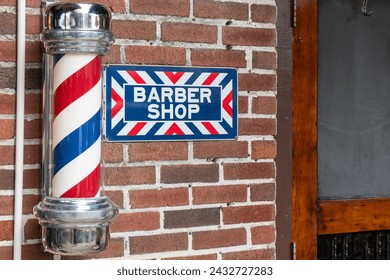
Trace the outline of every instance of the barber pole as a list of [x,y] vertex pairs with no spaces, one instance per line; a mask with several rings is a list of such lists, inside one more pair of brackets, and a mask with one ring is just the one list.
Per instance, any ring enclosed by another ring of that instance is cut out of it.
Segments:
[[53,84],[54,100],[53,145],[54,165],[53,188],[53,197],[80,198],[95,197],[100,195],[101,132],[101,66],[99,56],[92,54],[66,54],[56,56],[54,68],[54,80]]
[[101,138],[101,105],[102,101],[101,56],[107,54],[114,40],[111,29],[111,14],[107,7],[97,4],[83,4],[58,2],[48,6],[45,11],[44,29],[40,36],[45,46],[44,63],[43,109],[42,201],[34,207],[34,212],[42,228],[42,242],[45,250],[53,254],[68,255],[81,255],[103,251],[110,241],[110,225],[118,212],[117,208],[103,193],[100,186]]

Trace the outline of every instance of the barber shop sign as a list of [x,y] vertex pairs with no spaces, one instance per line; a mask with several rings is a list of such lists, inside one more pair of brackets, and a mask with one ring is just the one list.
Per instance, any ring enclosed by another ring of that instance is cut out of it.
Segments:
[[237,135],[237,70],[229,68],[210,68],[151,66],[108,65],[104,66],[104,93],[105,109],[104,134],[107,141],[169,141],[235,139]]

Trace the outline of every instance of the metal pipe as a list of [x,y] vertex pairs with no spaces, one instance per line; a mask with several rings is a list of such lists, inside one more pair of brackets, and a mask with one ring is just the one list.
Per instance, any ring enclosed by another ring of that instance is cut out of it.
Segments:
[[107,54],[114,40],[111,29],[111,13],[104,5],[94,4],[54,3],[45,9],[44,31],[40,35],[45,47],[44,66],[45,79],[43,93],[44,98],[43,165],[43,200],[33,209],[42,227],[42,239],[45,249],[51,253],[65,255],[77,255],[97,252],[105,249],[109,241],[109,226],[118,212],[116,206],[110,202],[108,198],[100,195],[101,127],[101,101],[102,85],[100,56]]
[[23,192],[23,169],[24,147],[24,106],[25,100],[24,96],[25,92],[25,35],[26,31],[25,22],[26,16],[25,14],[26,4],[25,0],[18,0],[17,5],[18,5],[17,14],[17,77],[16,100],[16,122],[15,145],[15,181],[14,204],[14,231],[13,254],[13,260],[21,260],[23,224],[22,222]]

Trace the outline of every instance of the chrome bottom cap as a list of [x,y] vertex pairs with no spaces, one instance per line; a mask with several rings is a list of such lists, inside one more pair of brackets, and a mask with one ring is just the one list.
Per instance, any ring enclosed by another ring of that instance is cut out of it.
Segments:
[[110,225],[118,212],[117,207],[106,197],[82,199],[68,199],[47,197],[34,207],[34,213],[38,219],[42,227],[42,241],[45,248],[49,253],[64,255],[82,255],[99,252],[106,248],[110,239]]

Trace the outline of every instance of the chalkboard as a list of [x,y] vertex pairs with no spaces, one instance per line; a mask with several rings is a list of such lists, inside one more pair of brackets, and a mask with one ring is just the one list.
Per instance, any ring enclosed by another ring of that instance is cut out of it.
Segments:
[[370,197],[390,197],[390,0],[376,0],[368,1],[368,8],[374,11],[372,16],[363,16],[360,10],[362,1],[352,0],[319,0],[318,39],[318,181],[319,197],[323,199],[357,198]]

